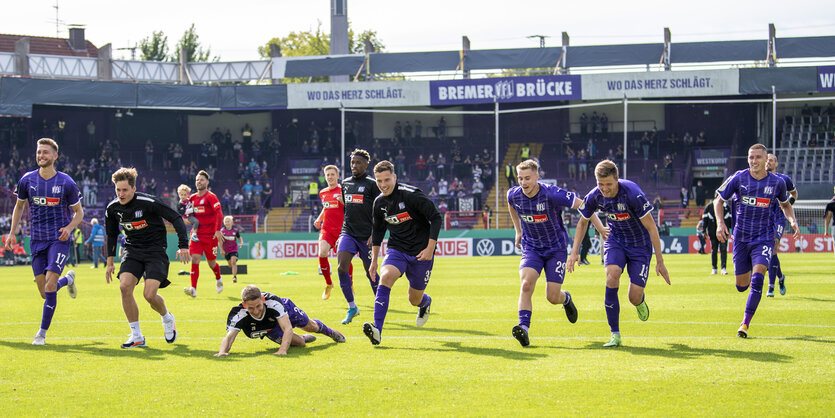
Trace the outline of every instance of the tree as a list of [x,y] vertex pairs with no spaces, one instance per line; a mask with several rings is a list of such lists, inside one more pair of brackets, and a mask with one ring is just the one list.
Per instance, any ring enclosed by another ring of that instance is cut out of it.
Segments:
[[[193,22],[189,29],[185,31],[182,38],[178,41],[176,49],[171,56],[171,61],[179,61],[179,51],[184,48],[186,53],[186,58],[188,62],[209,62],[210,51],[209,47],[204,50],[199,41],[199,37],[196,32],[195,25]],[[218,61],[220,57],[212,57],[210,61]]]
[[139,48],[141,52],[141,59],[148,61],[163,61],[167,59],[168,53],[168,38],[164,35],[163,31],[154,31],[151,36],[142,39],[139,43]]

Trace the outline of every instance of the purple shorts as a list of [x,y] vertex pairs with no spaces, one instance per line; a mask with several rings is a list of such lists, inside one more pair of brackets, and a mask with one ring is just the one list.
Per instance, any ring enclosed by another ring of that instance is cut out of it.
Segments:
[[649,275],[649,271],[652,254],[652,247],[627,247],[610,238],[604,243],[604,263],[606,266],[611,265],[616,265],[622,269],[625,267],[631,283],[637,286],[646,287],[646,283]]
[[[310,320],[306,313],[295,305],[291,300],[286,299],[281,301],[288,315],[292,328],[300,328],[306,326]],[[283,331],[280,326],[275,326],[266,336],[273,341],[277,343],[280,343],[283,336]]]
[[733,245],[733,260],[736,275],[744,274],[752,271],[753,266],[759,264],[766,266],[770,266],[770,261],[773,254],[774,241],[770,240],[751,242],[745,242],[734,240]]
[[540,275],[544,267],[545,273],[546,281],[562,284],[565,276],[565,267],[567,256],[567,251],[563,249],[535,250],[526,248],[523,252],[519,268],[520,270],[525,267],[531,268],[537,271]]
[[62,241],[56,240],[52,241],[32,240],[30,244],[32,269],[35,276],[42,275],[48,270],[56,273],[60,275],[63,271],[71,246],[70,241]]
[[784,233],[785,225],[785,221],[775,224],[775,240],[778,241],[781,239]]
[[416,256],[411,256],[391,248],[387,248],[383,265],[392,265],[400,271],[401,276],[405,273],[411,288],[418,290],[425,290],[428,284],[430,278],[434,260],[424,260],[418,261]]
[[340,234],[337,252],[347,252],[358,255],[365,265],[369,264],[371,259],[371,251],[367,244],[367,241],[361,242],[349,235],[345,234]]

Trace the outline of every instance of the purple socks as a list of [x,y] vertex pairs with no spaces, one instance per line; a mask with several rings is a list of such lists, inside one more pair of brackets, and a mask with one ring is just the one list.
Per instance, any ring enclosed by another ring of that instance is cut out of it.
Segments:
[[612,333],[619,333],[619,309],[620,311],[618,296],[618,288],[610,288],[606,287],[604,303],[608,323]]
[[43,308],[42,320],[40,328],[44,330],[48,330],[50,326],[54,313],[57,302],[57,292],[45,292],[45,299],[44,303]]
[[743,322],[745,325],[749,325],[754,314],[755,313],[762,296],[762,291],[764,283],[764,275],[760,273],[753,273],[751,277],[751,290],[748,296],[745,309],[745,314]]
[[347,302],[354,302],[354,296],[352,287],[351,278],[350,274],[346,273],[338,273],[340,287]]
[[380,331],[382,330],[388,308],[391,288],[381,285],[377,287],[377,290],[375,299],[374,314],[374,323],[376,328]]
[[314,322],[318,325],[319,329],[317,332],[325,335],[329,337],[333,336],[332,335],[332,330],[325,325],[324,323],[317,319],[314,319]]

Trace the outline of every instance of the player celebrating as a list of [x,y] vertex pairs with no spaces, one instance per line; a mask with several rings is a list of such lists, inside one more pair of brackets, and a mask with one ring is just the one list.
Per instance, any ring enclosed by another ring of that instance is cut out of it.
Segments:
[[328,254],[331,249],[336,247],[336,242],[343,224],[344,212],[344,203],[341,188],[338,183],[338,168],[334,165],[327,165],[324,170],[327,187],[318,193],[323,206],[322,211],[314,222],[314,226],[320,229],[319,240],[319,264],[321,272],[325,279],[326,285],[322,297],[323,301],[329,299],[333,287],[330,266],[328,259]]
[[[711,256],[712,268],[711,275],[717,274],[717,255],[721,251],[721,275],[727,275],[727,242],[720,242],[716,235],[717,227],[717,221],[712,200],[706,206],[704,210],[702,219],[705,223],[705,229],[710,240],[711,244]],[[723,222],[727,228],[731,228],[732,224],[732,216],[728,202],[723,202],[724,216]]]
[[442,224],[442,218],[434,204],[425,196],[421,190],[406,184],[398,183],[393,164],[385,160],[378,163],[374,169],[375,178],[381,194],[374,202],[373,210],[372,251],[372,260],[368,271],[372,280],[376,280],[380,248],[387,229],[389,233],[389,240],[376,293],[373,324],[366,322],[363,327],[363,331],[373,345],[379,345],[381,338],[381,332],[388,308],[390,292],[393,285],[404,273],[409,281],[409,290],[408,297],[411,304],[419,308],[416,320],[417,326],[422,326],[427,322],[430,311],[431,298],[425,291],[431,275],[434,254],[438,237]]
[[196,234],[196,239],[192,239],[189,244],[189,252],[191,256],[191,287],[184,287],[184,292],[191,297],[196,297],[196,288],[199,276],[199,264],[203,254],[205,253],[206,259],[216,278],[216,289],[218,294],[222,292],[223,286],[219,266],[216,261],[218,242],[223,242],[223,237],[220,231],[222,225],[223,215],[220,202],[215,194],[208,190],[209,178],[207,171],[200,170],[196,176],[195,183],[197,191],[189,197],[193,210],[193,214],[199,222]]
[[[46,333],[50,326],[57,304],[57,291],[66,285],[69,295],[74,299],[77,295],[74,271],[70,270],[65,276],[60,277],[68,258],[71,245],[69,238],[71,233],[83,219],[83,211],[78,187],[69,175],[55,169],[59,148],[56,142],[48,137],[37,140],[36,161],[39,169],[28,172],[21,177],[14,192],[18,199],[13,212],[10,231],[16,231],[19,227],[25,204],[29,202],[31,225],[30,233],[31,263],[35,280],[41,296],[44,300],[41,325],[31,344],[44,346]],[[5,250],[12,251],[14,247],[11,232],[5,242]]]
[[[773,252],[775,230],[773,206],[779,204],[783,212],[795,231],[795,240],[800,238],[799,228],[790,203],[785,181],[767,170],[767,148],[761,144],[753,144],[748,151],[749,168],[738,171],[728,178],[717,191],[718,198],[714,201],[714,209],[718,219],[724,216],[723,202],[736,195],[738,199],[735,211],[735,218],[733,256],[737,288],[740,293],[751,287],[746,304],[744,318],[736,334],[742,338],[747,338],[749,325],[761,299],[765,273],[768,268]],[[717,227],[717,236],[720,241],[727,241],[728,231],[724,224],[720,222]]]
[[372,208],[375,198],[381,193],[374,179],[368,178],[367,171],[370,159],[368,152],[361,149],[355,149],[351,154],[351,166],[352,176],[342,182],[342,189],[344,206],[344,221],[340,235],[337,254],[338,264],[338,273],[341,289],[349,307],[342,324],[348,324],[359,314],[359,310],[354,301],[354,294],[352,286],[352,258],[357,254],[361,259],[373,292],[377,293],[377,282],[367,273],[371,263],[370,252],[372,225]]
[[619,329],[619,315],[620,309],[618,295],[619,281],[625,267],[630,280],[628,296],[631,303],[636,306],[639,319],[645,322],[649,316],[649,309],[644,295],[653,249],[656,257],[656,274],[662,276],[669,285],[669,275],[663,260],[660,239],[656,225],[651,213],[654,208],[638,185],[628,180],[618,178],[618,168],[611,160],[603,160],[595,167],[595,175],[598,185],[587,194],[579,211],[582,216],[578,221],[572,252],[568,259],[568,271],[572,272],[579,257],[578,252],[582,235],[586,232],[589,218],[598,210],[607,213],[608,222],[611,232],[605,242],[603,248],[606,271],[606,288],[604,304],[612,335],[604,347],[621,346],[621,335]]
[[126,236],[125,243],[125,253],[117,277],[119,281],[123,308],[131,330],[131,335],[121,348],[145,347],[145,338],[141,332],[139,321],[139,310],[133,295],[134,289],[144,275],[145,281],[143,295],[153,309],[161,315],[166,342],[173,343],[177,336],[174,316],[168,311],[163,298],[157,293],[158,289],[167,287],[170,283],[167,279],[169,262],[166,252],[167,245],[166,230],[163,219],[168,220],[174,227],[179,238],[177,256],[183,263],[187,263],[187,233],[185,225],[179,214],[154,196],[136,191],[137,170],[123,167],[116,171],[112,176],[117,198],[108,204],[105,214],[105,225],[107,236],[107,257],[106,282],[110,283],[115,269],[114,260],[117,238],[121,226]]
[[[767,297],[774,297],[774,290],[775,280],[779,277],[779,291],[781,295],[785,295],[786,291],[785,282],[785,276],[782,272],[777,252],[779,248],[779,244],[784,231],[786,219],[779,205],[774,205],[773,209],[775,220],[774,228],[775,230],[775,243],[769,269],[769,287]],[[797,190],[790,176],[776,171],[779,163],[775,154],[767,154],[767,170],[771,173],[781,178],[785,182],[787,191],[790,195],[789,202],[793,205],[798,196]]]
[[233,275],[233,283],[237,283],[237,266],[239,246],[243,246],[243,241],[240,234],[240,230],[233,225],[233,216],[225,216],[223,219],[223,226],[220,231],[223,238],[223,240],[220,248],[222,257],[225,257]]
[[[507,202],[510,215],[515,231],[515,245],[523,251],[519,269],[521,288],[518,305],[519,324],[512,328],[512,334],[524,347],[529,345],[529,333],[532,311],[532,296],[537,281],[544,267],[547,285],[546,290],[547,300],[553,304],[562,304],[569,322],[575,323],[579,315],[569,292],[560,290],[564,280],[567,251],[568,235],[560,216],[563,208],[577,209],[583,203],[575,194],[555,186],[539,183],[539,166],[534,160],[526,160],[516,166],[518,185],[510,189],[507,194]],[[591,217],[599,225],[599,220],[595,214]]]
[[218,357],[228,355],[234,341],[239,332],[243,331],[248,338],[262,338],[266,337],[281,345],[275,355],[286,355],[290,345],[303,347],[308,343],[315,340],[315,336],[308,334],[300,336],[293,332],[293,328],[300,328],[306,331],[318,333],[328,336],[338,343],[345,343],[345,338],[339,331],[329,328],[318,319],[310,319],[306,313],[295,305],[290,299],[278,297],[269,293],[262,293],[259,288],[254,285],[248,285],[242,291],[242,303],[233,307],[228,316],[227,323],[228,334],[222,340],[219,352],[214,355]]

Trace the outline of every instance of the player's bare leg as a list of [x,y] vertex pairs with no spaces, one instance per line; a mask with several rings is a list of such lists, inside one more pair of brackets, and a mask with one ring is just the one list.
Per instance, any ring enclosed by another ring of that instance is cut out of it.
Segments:
[[628,292],[628,296],[630,303],[636,306],[638,315],[640,320],[644,321],[648,320],[649,316],[649,309],[645,299],[645,294],[644,290],[645,288],[634,283],[630,282],[630,284]]
[[146,279],[144,284],[143,295],[145,299],[156,312],[160,314],[162,320],[166,342],[172,343],[176,340],[177,336],[175,321],[175,317],[168,311],[162,296],[157,293],[161,282],[157,280],[148,280]]
[[133,294],[135,288],[140,280],[131,273],[123,272],[119,276],[122,305],[131,330],[131,334],[128,340],[120,346],[123,348],[145,347],[145,339],[141,332],[139,321],[139,310]]
[[229,260],[229,266],[231,270],[233,277],[233,283],[237,283],[237,265],[238,257],[234,256],[231,256]]

